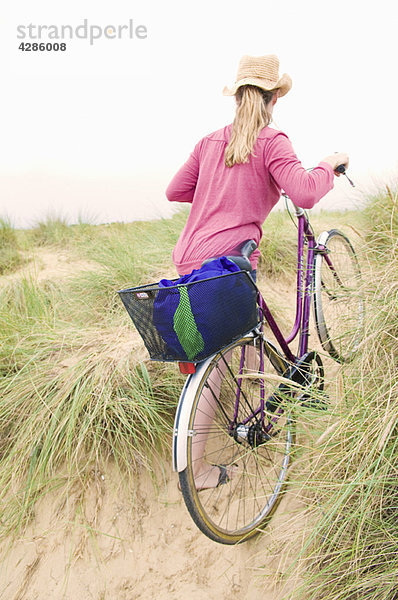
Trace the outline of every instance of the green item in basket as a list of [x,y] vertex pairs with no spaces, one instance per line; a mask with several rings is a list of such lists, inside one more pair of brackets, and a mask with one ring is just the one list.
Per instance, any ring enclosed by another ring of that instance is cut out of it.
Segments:
[[178,306],[174,314],[173,321],[173,328],[176,333],[180,343],[189,360],[191,360],[201,352],[204,348],[204,342],[202,336],[197,327],[194,316],[192,312],[188,291],[186,287],[179,287],[180,299]]

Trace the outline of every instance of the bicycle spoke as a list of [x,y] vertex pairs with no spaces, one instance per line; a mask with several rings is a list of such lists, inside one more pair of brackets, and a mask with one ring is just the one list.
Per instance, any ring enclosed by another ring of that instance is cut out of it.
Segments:
[[[247,398],[247,397],[241,386],[239,386],[239,392],[243,397],[248,408],[250,413],[254,415],[254,410]],[[226,361],[224,355],[222,357],[225,364],[232,378],[235,383],[235,385],[239,385],[233,372],[230,366]],[[228,380],[231,390],[236,392],[236,387],[235,389],[232,384],[233,383]],[[241,375],[241,373],[238,374]],[[255,420],[258,421],[258,419]]]

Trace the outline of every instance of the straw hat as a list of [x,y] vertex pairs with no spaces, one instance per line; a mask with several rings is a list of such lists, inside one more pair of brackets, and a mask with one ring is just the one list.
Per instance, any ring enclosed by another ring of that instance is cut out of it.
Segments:
[[246,85],[253,85],[265,90],[279,90],[279,97],[283,96],[291,89],[292,83],[290,76],[284,74],[279,78],[279,59],[274,55],[268,55],[256,57],[245,55],[240,61],[236,81],[231,88],[224,87],[223,94],[227,96],[234,96],[239,87]]

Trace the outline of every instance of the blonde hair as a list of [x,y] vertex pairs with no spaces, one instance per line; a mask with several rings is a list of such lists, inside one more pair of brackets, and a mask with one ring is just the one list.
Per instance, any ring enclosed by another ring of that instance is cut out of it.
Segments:
[[227,167],[231,167],[235,164],[245,163],[249,161],[249,157],[253,152],[254,145],[257,139],[259,132],[271,122],[271,114],[267,111],[267,106],[277,90],[267,91],[252,85],[246,85],[238,88],[235,95],[237,102],[237,106],[236,113],[232,128],[230,140],[225,150],[224,157],[225,163]]

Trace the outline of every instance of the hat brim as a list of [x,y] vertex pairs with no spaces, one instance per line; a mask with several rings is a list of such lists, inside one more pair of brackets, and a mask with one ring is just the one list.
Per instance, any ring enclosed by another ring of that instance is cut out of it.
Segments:
[[277,82],[260,78],[250,78],[250,77],[242,79],[234,83],[234,85],[230,88],[224,86],[223,95],[228,96],[234,96],[239,88],[245,85],[253,85],[262,89],[268,91],[278,90],[279,97],[281,97],[288,93],[292,86],[292,81],[289,75],[283,74],[281,78]]

